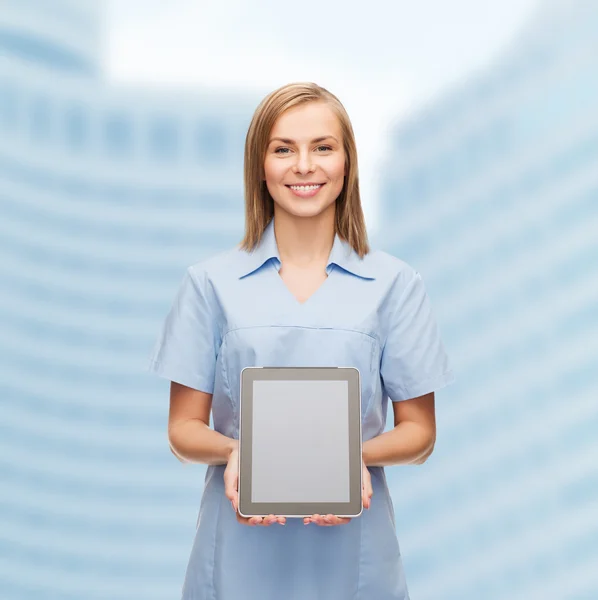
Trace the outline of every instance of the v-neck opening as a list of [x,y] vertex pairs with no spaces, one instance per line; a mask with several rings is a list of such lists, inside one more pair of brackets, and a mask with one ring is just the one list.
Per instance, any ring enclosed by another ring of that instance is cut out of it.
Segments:
[[299,307],[303,307],[310,303],[315,296],[322,293],[321,291],[328,281],[333,271],[332,268],[326,277],[315,290],[311,293],[307,299],[302,302],[301,303],[285,282],[275,264],[272,260],[270,265],[273,270],[275,275],[286,292],[295,305]]

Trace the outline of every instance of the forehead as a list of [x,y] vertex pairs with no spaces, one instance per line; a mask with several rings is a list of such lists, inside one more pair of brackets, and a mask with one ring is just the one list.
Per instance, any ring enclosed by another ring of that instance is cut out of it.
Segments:
[[340,134],[340,124],[338,118],[332,109],[325,102],[309,102],[288,109],[278,117],[272,129],[270,137],[274,136],[283,135],[297,139],[310,139],[318,135],[324,135],[329,134],[337,136]]

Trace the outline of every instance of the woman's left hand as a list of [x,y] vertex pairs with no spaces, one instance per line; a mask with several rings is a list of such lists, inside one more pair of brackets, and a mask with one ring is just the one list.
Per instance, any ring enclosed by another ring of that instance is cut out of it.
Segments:
[[[325,515],[314,514],[310,517],[304,517],[304,524],[314,523],[321,526],[330,526],[346,524],[350,522],[352,518],[340,517],[331,514]],[[371,498],[373,495],[373,490],[370,473],[365,464],[362,456],[362,499],[364,508],[369,509],[371,504]]]

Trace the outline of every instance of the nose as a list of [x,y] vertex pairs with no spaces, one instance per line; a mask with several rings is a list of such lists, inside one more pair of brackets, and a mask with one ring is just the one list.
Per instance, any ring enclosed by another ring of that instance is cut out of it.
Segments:
[[297,158],[295,164],[293,168],[296,173],[307,173],[313,170],[315,165],[313,163],[311,155],[309,151],[299,151],[297,154]]

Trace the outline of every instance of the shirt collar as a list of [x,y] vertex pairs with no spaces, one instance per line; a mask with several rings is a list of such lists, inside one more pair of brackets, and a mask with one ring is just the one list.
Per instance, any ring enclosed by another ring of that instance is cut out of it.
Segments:
[[[274,231],[274,219],[271,220],[264,231],[260,242],[252,252],[243,252],[244,258],[243,265],[239,272],[239,278],[244,277],[254,272],[270,259],[275,259],[275,266],[279,271],[281,263]],[[374,279],[373,273],[350,245],[335,234],[333,246],[331,250],[326,268],[328,274],[333,264],[353,274],[366,279]]]

